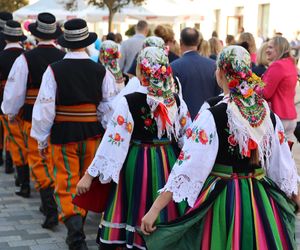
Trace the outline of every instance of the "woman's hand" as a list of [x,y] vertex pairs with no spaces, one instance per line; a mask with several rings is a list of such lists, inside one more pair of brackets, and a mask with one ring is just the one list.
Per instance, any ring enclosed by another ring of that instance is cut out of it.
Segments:
[[145,235],[149,235],[154,231],[156,230],[156,226],[155,228],[154,224],[159,214],[160,210],[152,206],[150,210],[148,212],[142,219],[141,230]]
[[88,191],[89,191],[92,181],[94,177],[93,177],[87,173],[81,178],[81,179],[78,183],[76,187],[76,191],[77,195],[80,195],[86,193]]

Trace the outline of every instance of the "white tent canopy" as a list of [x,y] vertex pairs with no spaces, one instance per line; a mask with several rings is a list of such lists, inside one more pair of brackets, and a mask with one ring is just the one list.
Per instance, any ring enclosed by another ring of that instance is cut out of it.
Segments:
[[77,10],[73,11],[69,11],[64,8],[64,5],[62,0],[40,0],[34,4],[28,5],[19,9],[13,13],[14,19],[21,21],[28,19],[36,19],[37,15],[42,12],[49,12],[55,15],[58,21],[59,20],[66,20],[81,16],[80,15],[80,10],[84,9],[87,7],[83,0],[77,0]]

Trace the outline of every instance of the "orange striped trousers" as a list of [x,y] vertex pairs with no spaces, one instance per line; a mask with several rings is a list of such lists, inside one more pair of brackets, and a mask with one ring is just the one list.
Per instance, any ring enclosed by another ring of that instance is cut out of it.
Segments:
[[4,141],[8,151],[11,153],[12,160],[14,165],[17,167],[22,167],[22,166],[27,164],[27,151],[25,143],[25,137],[23,131],[23,122],[22,120],[18,115],[13,122],[9,122],[6,115],[2,115],[1,117],[1,121],[3,126],[4,136]]
[[63,221],[74,215],[81,215],[83,218],[86,214],[86,211],[74,205],[72,201],[76,193],[76,186],[80,179],[84,174],[86,170],[92,161],[97,149],[100,142],[100,138],[90,138],[90,139],[76,143],[59,145],[52,144],[52,154],[54,163],[55,197],[60,212],[59,219]]
[[26,121],[24,121],[24,127],[25,141],[28,153],[28,162],[31,172],[31,177],[32,179],[35,183],[35,187],[37,190],[44,189],[48,187],[54,187],[53,172],[53,164],[50,145],[49,143],[48,151],[46,159],[43,159],[39,154],[38,148],[38,144],[36,140],[30,136],[31,124],[30,122]]

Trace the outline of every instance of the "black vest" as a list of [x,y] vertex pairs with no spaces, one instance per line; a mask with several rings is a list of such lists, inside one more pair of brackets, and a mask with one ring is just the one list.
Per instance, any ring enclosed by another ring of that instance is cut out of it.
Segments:
[[[1,84],[0,95],[0,106],[2,103],[3,99],[4,85],[4,81],[6,81],[13,64],[15,61],[24,51],[22,48],[8,48],[10,49],[6,49],[0,52],[0,81],[3,82],[3,84]],[[1,113],[2,115],[2,111],[0,111]]]
[[[237,172],[241,172],[241,165],[243,171],[250,171],[254,167],[259,167],[257,166],[251,166],[250,162],[250,158],[246,157],[242,157],[239,151],[239,145],[232,146],[235,144],[230,139],[230,135],[228,125],[228,119],[226,110],[227,110],[227,103],[221,103],[209,109],[213,116],[215,121],[219,142],[219,147],[216,159],[216,164],[220,164],[227,165],[231,166],[235,168]],[[271,113],[271,119],[275,130],[276,121],[273,113]]]
[[[96,63],[89,59],[65,59],[50,65],[53,71],[57,85],[56,100],[56,105],[62,105],[67,106],[85,104],[95,104],[97,107],[102,99],[102,83],[106,73],[104,66]],[[89,138],[96,137],[103,133],[103,129],[100,122],[54,122],[51,133],[51,144],[64,144],[81,141],[85,140]]]
[[[134,122],[134,127],[131,139],[133,140],[137,140],[145,142],[155,140],[157,140],[157,127],[155,119],[151,119],[151,112],[149,107],[147,103],[147,95],[142,93],[135,92],[131,94],[125,95],[128,105],[131,114]],[[175,95],[176,103],[179,108],[180,102],[178,97],[179,96]],[[166,139],[166,135],[162,137]]]
[[[60,60],[64,57],[65,53],[51,45],[39,45],[38,47],[30,51],[24,53],[27,63],[29,71],[27,82],[27,89],[39,89],[42,81],[42,77],[47,68],[50,64]],[[24,107],[24,119],[31,122],[32,116],[33,105],[25,104]]]
[[213,97],[206,100],[206,102],[210,105],[208,106],[212,107],[218,104],[224,97],[225,96],[221,96],[219,95],[214,97]]

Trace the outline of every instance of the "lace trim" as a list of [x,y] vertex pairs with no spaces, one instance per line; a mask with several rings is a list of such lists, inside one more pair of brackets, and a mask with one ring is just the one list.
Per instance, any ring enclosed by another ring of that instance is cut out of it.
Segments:
[[283,192],[289,197],[290,197],[294,194],[296,194],[298,193],[298,189],[297,182],[298,176],[291,175],[291,179],[285,178],[280,178],[276,183]]
[[125,223],[113,223],[103,220],[102,219],[101,225],[104,225],[102,226],[118,229],[124,229],[131,232],[136,232],[135,227],[132,226]]
[[116,183],[118,183],[119,178],[119,174],[123,164],[115,159],[111,159],[101,155],[98,156],[96,155],[94,160],[91,165],[88,169],[88,173],[92,176],[94,177],[99,176],[99,179],[101,183],[107,183],[111,181],[112,180]]
[[192,181],[192,180],[189,176],[185,174],[181,174],[177,175],[171,173],[171,174],[167,183],[163,188],[159,190],[159,193],[168,191],[173,193],[173,200],[178,203],[186,199],[188,203],[191,208],[194,204],[202,188],[203,184],[203,182],[199,181]]

